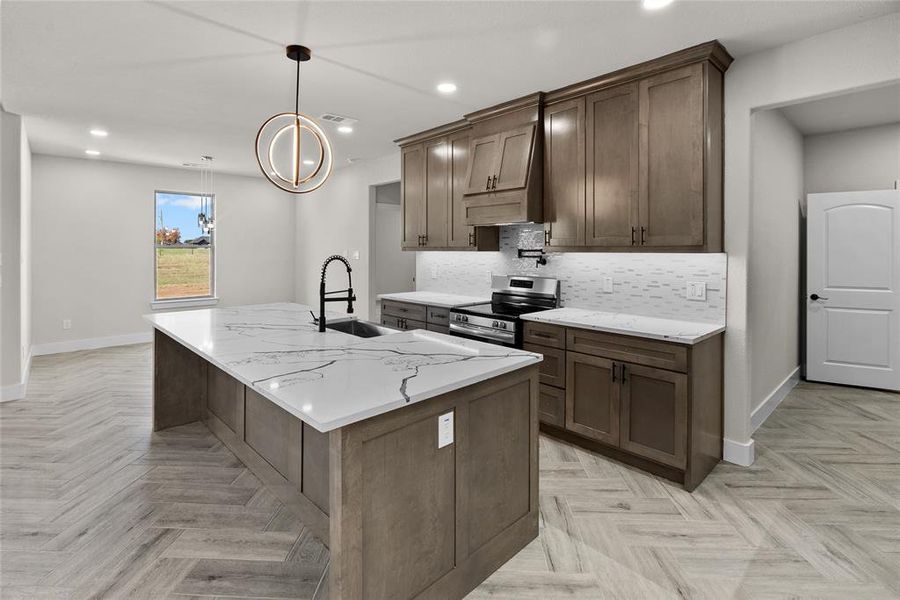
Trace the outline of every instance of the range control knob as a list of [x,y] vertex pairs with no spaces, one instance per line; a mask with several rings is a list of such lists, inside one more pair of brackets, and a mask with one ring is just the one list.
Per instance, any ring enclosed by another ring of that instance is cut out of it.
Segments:
[[494,320],[492,323],[492,327],[495,328],[499,328],[500,325],[498,321]]
[[508,325],[506,322],[500,322],[499,324],[499,328],[504,330],[507,329]]

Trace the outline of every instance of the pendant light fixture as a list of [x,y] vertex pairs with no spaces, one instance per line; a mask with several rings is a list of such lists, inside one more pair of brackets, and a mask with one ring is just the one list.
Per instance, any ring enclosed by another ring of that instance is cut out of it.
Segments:
[[281,189],[290,193],[301,194],[310,192],[321,187],[330,175],[333,167],[333,158],[331,146],[322,128],[310,118],[299,112],[300,96],[300,63],[311,59],[311,51],[306,47],[298,45],[289,45],[286,50],[287,57],[296,62],[295,108],[293,112],[279,113],[266,120],[259,130],[256,140],[256,157],[263,174],[268,180]]
[[201,203],[198,215],[198,226],[204,235],[208,235],[215,225],[212,213],[212,202],[214,197],[213,184],[213,173],[212,168],[213,156],[201,156],[200,172],[201,176],[200,193],[200,199]]

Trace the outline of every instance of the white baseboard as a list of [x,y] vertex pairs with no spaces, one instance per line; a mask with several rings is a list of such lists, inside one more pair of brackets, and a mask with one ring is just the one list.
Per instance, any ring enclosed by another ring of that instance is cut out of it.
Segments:
[[26,396],[28,382],[30,371],[30,365],[33,352],[29,352],[26,357],[22,371],[22,379],[21,383],[0,387],[0,403],[10,401],[22,399]]
[[800,366],[793,370],[751,414],[751,431],[755,432],[775,410],[799,381]]
[[748,466],[752,465],[755,459],[755,445],[752,439],[746,443],[739,442],[725,438],[723,442],[723,460],[735,464],[742,466]]
[[37,356],[102,348],[151,342],[153,338],[152,331],[104,337],[82,339],[60,342],[54,342],[32,345],[32,355]]
[[21,399],[25,397],[27,385],[24,381],[23,383],[0,387],[0,403]]

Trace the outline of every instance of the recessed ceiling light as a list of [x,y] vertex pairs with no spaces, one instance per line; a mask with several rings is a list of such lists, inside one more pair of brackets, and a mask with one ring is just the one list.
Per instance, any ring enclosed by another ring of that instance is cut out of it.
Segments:
[[94,129],[90,130],[90,135],[97,137],[106,137],[108,136],[108,132],[106,130],[98,129]]
[[313,165],[315,161],[307,159],[308,160],[303,160],[303,164],[308,165]]
[[96,150],[94,150],[88,149],[90,150],[85,150],[85,154],[86,154],[90,156],[99,156],[100,154],[100,152]]
[[438,92],[445,94],[449,94],[455,92],[457,88],[456,84],[449,82],[445,82],[443,83],[439,83],[436,87]]
[[348,134],[353,132],[353,128],[349,126],[345,125],[337,127],[337,131],[341,133]]
[[644,9],[651,10],[657,10],[669,5],[674,1],[672,0],[642,0],[642,4]]

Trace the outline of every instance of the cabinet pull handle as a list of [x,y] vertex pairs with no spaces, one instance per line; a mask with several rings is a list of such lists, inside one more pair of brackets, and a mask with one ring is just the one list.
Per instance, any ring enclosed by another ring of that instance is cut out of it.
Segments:
[[631,245],[635,245],[635,239],[636,229],[635,227],[631,227]]
[[498,179],[496,175],[494,175],[491,187],[491,189],[495,189],[496,187],[497,179]]
[[622,363],[621,368],[621,380],[623,383],[626,382],[626,365]]
[[551,237],[551,232],[549,229],[545,229],[544,232],[544,244],[549,246]]
[[611,375],[611,380],[612,382],[616,382],[616,373],[617,365],[614,361],[612,364]]
[[469,246],[475,246],[475,233],[471,231],[468,235],[469,242]]
[[490,189],[492,177],[490,176],[489,175],[487,179],[486,188],[484,189],[488,190]]
[[423,245],[427,245],[427,234],[425,234],[422,236],[423,240]]
[[645,244],[645,237],[646,227],[643,226],[640,228],[641,230],[640,242],[642,246],[643,245]]

